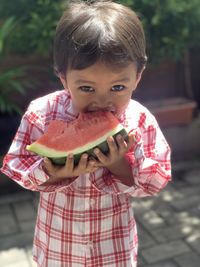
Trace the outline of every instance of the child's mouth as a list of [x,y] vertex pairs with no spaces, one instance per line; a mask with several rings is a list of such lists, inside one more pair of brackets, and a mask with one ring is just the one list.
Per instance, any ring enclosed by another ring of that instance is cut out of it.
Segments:
[[112,113],[115,114],[117,113],[116,109],[111,107],[106,107],[108,108],[89,108],[85,111],[88,112],[104,111],[107,111]]

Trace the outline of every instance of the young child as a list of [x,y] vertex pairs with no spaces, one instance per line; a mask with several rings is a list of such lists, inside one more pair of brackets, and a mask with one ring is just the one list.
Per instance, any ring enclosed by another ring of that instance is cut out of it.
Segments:
[[[56,73],[64,86],[64,90],[60,90],[32,101],[23,117],[19,128],[3,164],[1,171],[26,189],[40,192],[40,199],[34,239],[34,259],[39,267],[77,267],[82,266],[95,267],[135,267],[137,263],[137,251],[138,245],[136,225],[131,205],[132,197],[144,197],[156,194],[165,186],[170,179],[170,149],[153,115],[143,106],[131,98],[139,82],[146,63],[145,40],[143,29],[139,19],[133,11],[123,5],[107,1],[96,1],[92,3],[85,2],[71,3],[59,21],[55,37],[55,51],[54,56]],[[112,137],[108,137],[109,154],[105,155],[99,150],[95,149],[98,160],[88,158],[87,153],[82,156],[78,166],[74,166],[73,155],[69,156],[64,167],[53,166],[51,162],[27,151],[25,147],[40,137],[47,129],[50,121],[57,119],[68,122],[75,119],[80,112],[91,112],[99,110],[104,110],[112,112],[124,126],[129,127],[131,132],[127,143],[118,135],[116,143]]]

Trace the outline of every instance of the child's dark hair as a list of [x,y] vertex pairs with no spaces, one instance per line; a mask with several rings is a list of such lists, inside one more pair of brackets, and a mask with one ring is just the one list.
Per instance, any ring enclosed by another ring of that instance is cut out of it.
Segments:
[[146,63],[145,42],[145,37],[142,25],[135,12],[120,4],[109,1],[94,1],[92,2],[72,2],[62,16],[58,24],[55,36],[54,49],[54,65],[56,73],[59,74],[66,75],[67,69],[75,69],[80,70],[88,67],[100,60],[100,61],[111,66],[122,67],[126,66],[129,62],[134,62],[136,65],[138,74],[142,70]]

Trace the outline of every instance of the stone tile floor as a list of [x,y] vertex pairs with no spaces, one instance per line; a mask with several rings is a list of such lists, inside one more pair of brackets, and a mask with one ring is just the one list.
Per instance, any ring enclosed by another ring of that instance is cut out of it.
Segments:
[[[173,170],[173,180],[158,196],[141,199],[133,199],[132,204],[138,225],[139,237],[139,260],[138,267],[200,267],[200,161],[193,161],[191,162],[183,162],[174,164]],[[38,197],[39,194],[23,190],[14,193],[0,195],[0,267],[32,267],[36,266],[32,260],[31,252]]]

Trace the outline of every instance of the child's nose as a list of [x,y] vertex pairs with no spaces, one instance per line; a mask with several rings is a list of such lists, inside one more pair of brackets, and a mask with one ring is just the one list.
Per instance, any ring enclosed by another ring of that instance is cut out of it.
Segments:
[[113,111],[115,110],[114,106],[115,106],[113,102],[113,99],[111,99],[108,93],[104,93],[102,92],[97,95],[96,94],[94,99],[93,97],[91,104],[90,102],[90,108],[93,110],[104,110]]

